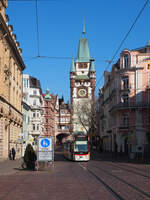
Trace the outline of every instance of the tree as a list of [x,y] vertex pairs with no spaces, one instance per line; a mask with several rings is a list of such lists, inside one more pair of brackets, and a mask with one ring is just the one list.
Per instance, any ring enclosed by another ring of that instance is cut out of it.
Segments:
[[97,126],[96,124],[95,107],[95,103],[94,103],[90,100],[84,99],[86,100],[79,101],[75,103],[74,102],[73,109],[73,119],[72,124],[77,127],[78,126],[79,128],[84,130],[84,132],[89,133],[89,131],[92,132],[90,131],[94,132]]

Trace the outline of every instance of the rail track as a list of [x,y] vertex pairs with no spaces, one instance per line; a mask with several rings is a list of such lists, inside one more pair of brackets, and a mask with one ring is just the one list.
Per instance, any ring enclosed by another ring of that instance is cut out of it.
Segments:
[[[107,183],[107,181],[103,179],[105,178],[100,177],[100,173],[98,173],[94,172],[94,169],[96,169],[103,173],[104,174],[108,176],[109,176],[110,179],[113,178],[118,182],[127,186],[128,188],[129,186],[134,193],[136,192],[141,198],[142,199],[148,199],[146,198],[150,199],[150,193],[146,192],[143,190],[132,184],[117,176],[112,173],[101,167],[92,165],[92,166],[89,167],[88,165],[86,166],[82,165],[84,164],[79,163],[80,166],[90,174],[98,181],[102,184],[103,184],[103,185],[108,192],[110,192],[113,197],[118,200],[123,200],[127,199],[122,195],[121,196],[119,191],[118,193],[117,190],[112,188],[111,184]],[[146,177],[147,179],[147,176]]]

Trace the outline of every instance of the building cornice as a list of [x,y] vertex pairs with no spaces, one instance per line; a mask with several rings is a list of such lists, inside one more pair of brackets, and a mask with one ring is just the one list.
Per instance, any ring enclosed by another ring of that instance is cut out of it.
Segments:
[[25,68],[26,68],[22,58],[19,52],[15,42],[14,39],[13,39],[11,34],[6,23],[3,18],[2,14],[0,12],[0,25],[2,28],[4,35],[6,35],[5,37],[9,43],[13,52],[15,57],[16,57],[16,59],[19,64],[19,65],[23,71]]

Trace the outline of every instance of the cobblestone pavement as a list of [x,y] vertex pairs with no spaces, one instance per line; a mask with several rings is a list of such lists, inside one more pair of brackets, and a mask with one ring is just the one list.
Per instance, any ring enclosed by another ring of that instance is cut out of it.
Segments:
[[95,152],[92,156],[92,160],[88,162],[74,162],[68,161],[63,158],[61,150],[58,149],[55,154],[55,162],[54,166],[51,165],[48,169],[41,171],[29,171],[20,169],[21,164],[21,160],[0,162],[0,200],[40,200],[44,199],[57,200],[64,200],[68,199],[75,200],[94,200],[98,199],[105,200],[112,200],[116,199],[129,200],[135,200],[150,199],[149,195],[150,191],[150,164],[140,164],[129,162],[125,159],[123,162],[123,158],[115,160],[110,154],[102,154]]

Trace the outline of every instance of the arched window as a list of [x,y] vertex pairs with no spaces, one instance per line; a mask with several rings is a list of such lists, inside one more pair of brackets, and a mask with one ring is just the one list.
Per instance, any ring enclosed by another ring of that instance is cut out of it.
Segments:
[[128,54],[125,54],[123,58],[123,66],[124,68],[128,68],[129,66],[129,58]]

